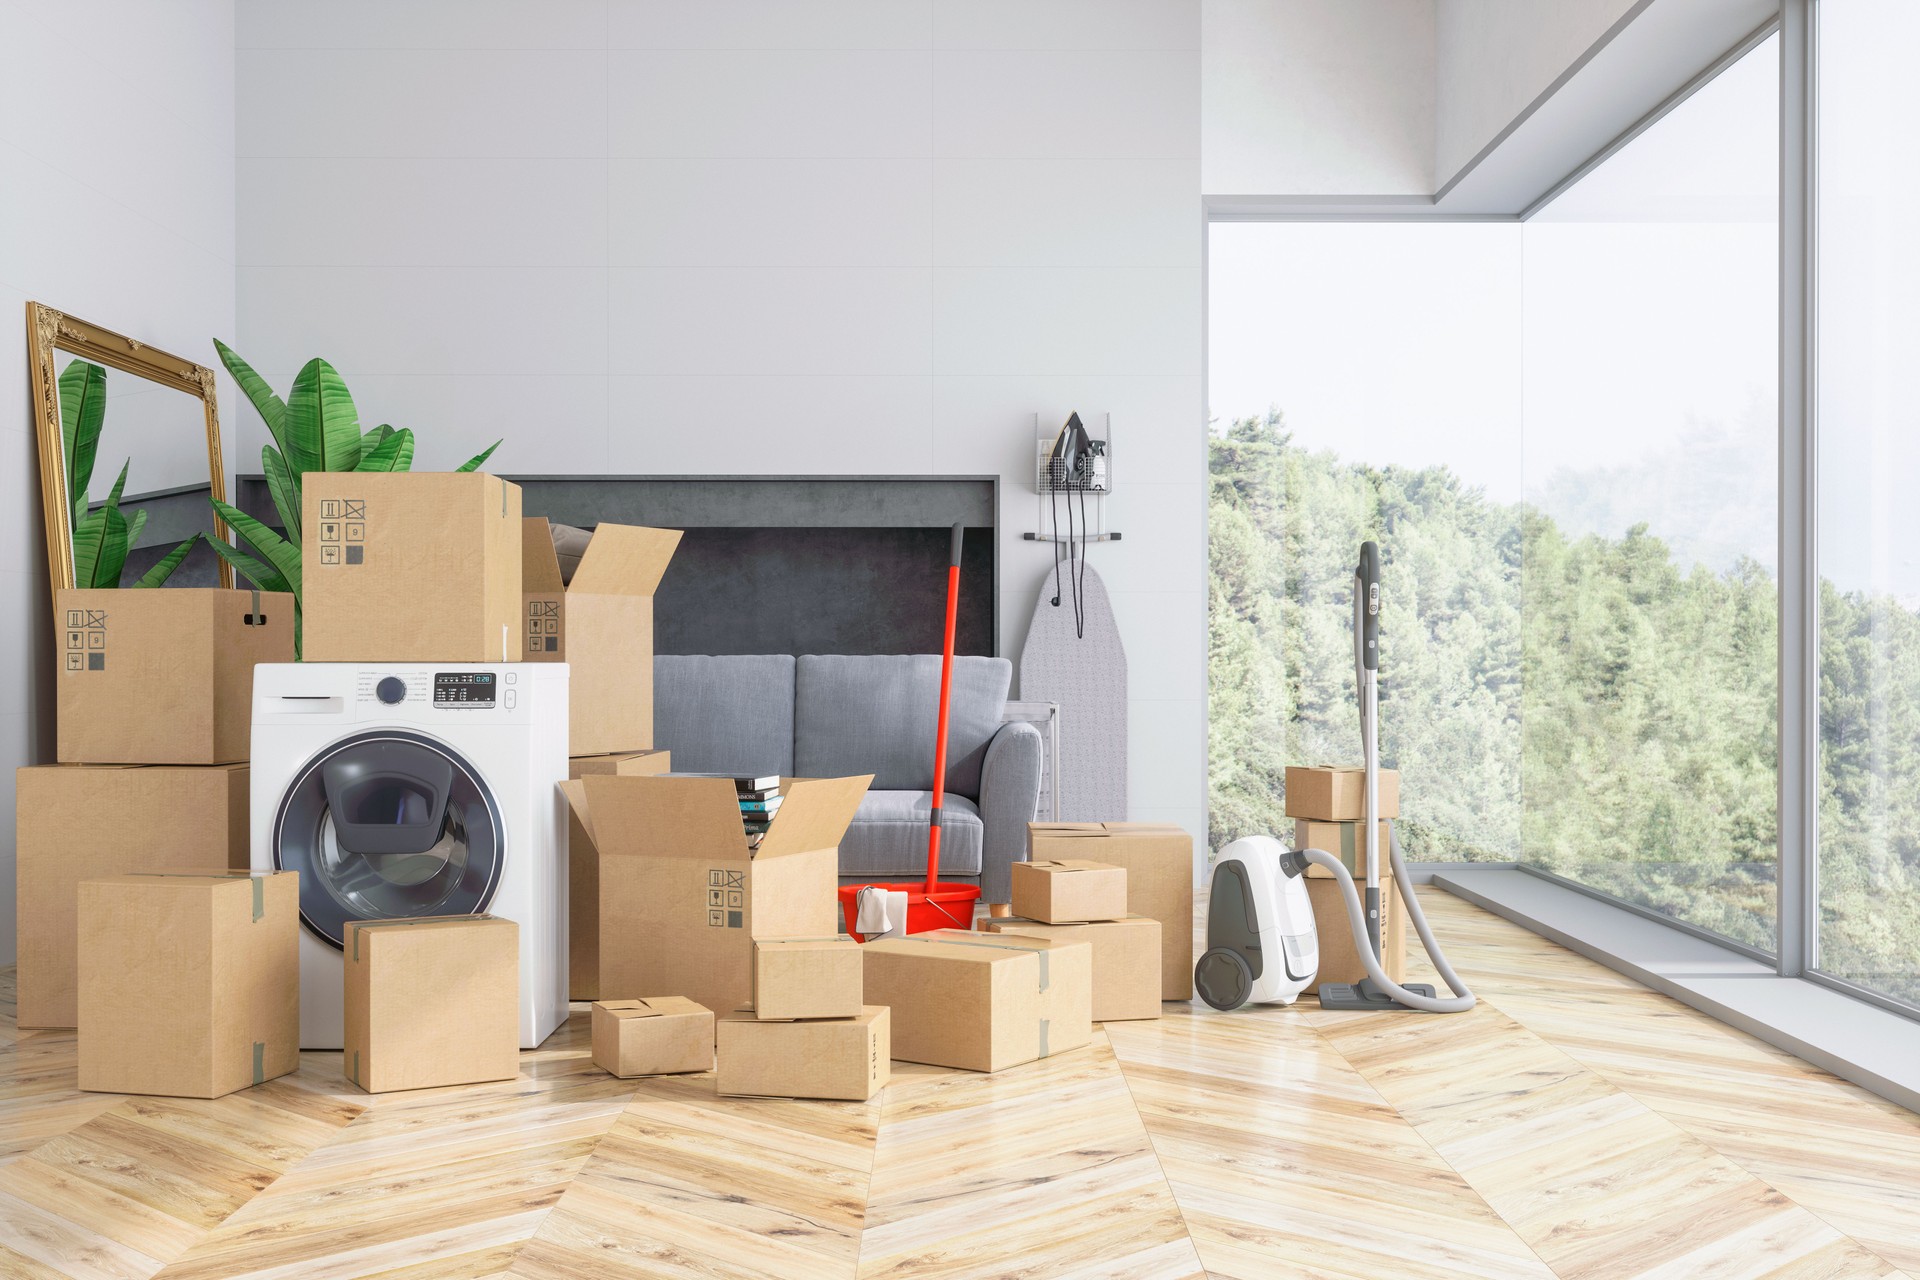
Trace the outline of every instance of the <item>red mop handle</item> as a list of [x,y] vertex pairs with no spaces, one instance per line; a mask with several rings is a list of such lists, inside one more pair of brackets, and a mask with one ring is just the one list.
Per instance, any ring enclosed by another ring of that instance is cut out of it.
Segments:
[[926,892],[930,894],[935,890],[938,873],[947,749],[952,671],[953,666],[963,533],[963,524],[952,525],[948,574],[943,655],[939,698],[933,793],[931,802]]

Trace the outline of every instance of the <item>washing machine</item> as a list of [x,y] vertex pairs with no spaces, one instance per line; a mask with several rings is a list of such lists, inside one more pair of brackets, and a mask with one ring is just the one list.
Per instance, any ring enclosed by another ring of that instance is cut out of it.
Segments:
[[302,1047],[338,1050],[344,1041],[342,934],[352,920],[489,913],[519,923],[521,1044],[532,1049],[565,1021],[568,1012],[567,825],[559,783],[568,776],[568,669],[565,664],[297,664],[259,664],[254,672],[251,765],[251,856],[254,869],[292,869],[300,874]]

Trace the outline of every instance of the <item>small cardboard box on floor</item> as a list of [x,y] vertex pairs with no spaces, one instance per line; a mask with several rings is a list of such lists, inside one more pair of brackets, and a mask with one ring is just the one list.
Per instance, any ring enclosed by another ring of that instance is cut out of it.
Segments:
[[1031,823],[1028,827],[1028,861],[1086,859],[1126,868],[1129,912],[1157,919],[1162,925],[1161,1000],[1187,1000],[1192,997],[1193,949],[1193,840],[1183,828],[1170,824],[1113,822]]
[[249,760],[252,676],[254,664],[294,661],[294,598],[289,594],[207,588],[173,588],[162,590],[62,590],[56,593],[58,761],[68,763],[208,765]]
[[596,1066],[620,1078],[708,1071],[714,1066],[715,1025],[713,1012],[683,997],[659,996],[640,999],[594,1002],[591,1012],[591,1057]]
[[1083,859],[1018,862],[1011,866],[1011,898],[1014,915],[1046,923],[1063,924],[1112,919],[1128,914],[1127,878],[1125,868]]
[[[1368,976],[1356,947],[1339,881],[1331,878],[1310,878],[1305,881],[1314,914],[1319,951],[1319,966],[1316,981],[1308,990],[1317,992],[1323,984],[1357,983]],[[1408,923],[1404,904],[1393,879],[1382,879],[1382,964],[1389,978],[1402,983],[1406,975],[1406,938]],[[1357,886],[1364,902],[1363,880]]]
[[[1364,822],[1330,822],[1298,818],[1294,823],[1294,849],[1316,848],[1332,854],[1360,881],[1365,881],[1366,854],[1361,836]],[[1391,874],[1389,821],[1383,819],[1377,826],[1378,867],[1383,878]],[[1309,863],[1305,874],[1312,878],[1331,878],[1334,873],[1318,865]]]
[[521,491],[517,486],[485,473],[311,472],[302,483],[303,660],[310,662],[511,662],[522,660]]
[[[598,985],[600,924],[599,905],[599,857],[580,821],[579,813],[569,806],[569,994],[572,1001],[597,1001],[602,994]],[[569,777],[576,780],[589,775],[648,776],[669,772],[671,760],[668,750],[652,750],[571,758]]]
[[79,885],[78,1083],[86,1091],[214,1098],[294,1071],[298,1064],[299,1018],[298,874],[293,872],[217,870],[122,874]]
[[597,860],[598,920],[593,988],[603,996],[652,991],[683,995],[716,1012],[732,1012],[752,1001],[753,939],[834,935],[839,925],[837,846],[865,794],[871,776],[782,780],[783,802],[757,851],[748,851],[734,782],[718,777],[591,775],[560,784],[578,823],[575,838],[583,838]]
[[1092,1020],[1102,1022],[1161,1018],[1161,927],[1158,921],[1138,914],[1112,920],[1065,924],[1053,924],[1021,918],[991,918],[980,921],[982,931],[998,934],[1016,934],[1067,942],[1086,942],[1091,948],[1092,982]]
[[859,947],[850,937],[838,935],[809,938],[761,939],[754,943],[753,980],[753,1011],[759,1020],[784,1020],[857,1017],[864,1006],[862,960]]
[[[1286,816],[1328,822],[1364,821],[1364,768],[1357,766],[1287,766],[1284,776],[1284,811]],[[1379,791],[1375,816],[1382,819],[1399,817],[1399,778],[1396,769],[1378,769]]]
[[1013,934],[989,934],[950,929],[877,940],[861,947],[867,1000],[893,1009],[892,1055],[900,1060],[980,1071],[995,1071],[1087,1045],[1092,1039],[1092,953],[1089,944]]
[[16,771],[16,859],[18,926],[17,1025],[23,1028],[65,1028],[77,1026],[79,883],[139,871],[183,871],[212,866],[243,871],[249,867],[249,768],[244,764],[199,767],[29,766]]
[[681,531],[611,524],[597,526],[569,582],[565,582],[546,518],[529,516],[522,525],[523,620],[526,661],[567,662],[570,667],[570,754],[575,756],[646,749],[653,746],[654,594],[682,537]]
[[758,1021],[750,1011],[724,1015],[716,1025],[716,1092],[723,1095],[866,1101],[888,1083],[893,1051],[890,1038],[891,1011],[885,1006],[865,1006],[855,1017],[790,1021]]
[[519,1071],[519,931],[516,923],[488,915],[349,922],[346,927],[344,990],[345,1021],[343,1067],[350,1082],[371,1093],[513,1079]]

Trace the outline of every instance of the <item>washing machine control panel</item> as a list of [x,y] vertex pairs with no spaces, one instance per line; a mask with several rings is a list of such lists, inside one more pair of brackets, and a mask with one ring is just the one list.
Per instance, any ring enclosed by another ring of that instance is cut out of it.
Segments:
[[494,672],[436,672],[433,676],[433,703],[435,707],[472,707],[491,708],[495,705],[497,677]]

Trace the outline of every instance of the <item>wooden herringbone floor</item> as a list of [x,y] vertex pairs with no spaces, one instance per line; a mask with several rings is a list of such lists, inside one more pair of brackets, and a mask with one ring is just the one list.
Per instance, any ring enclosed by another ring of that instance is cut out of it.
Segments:
[[622,1083],[590,1066],[582,1011],[508,1083],[368,1098],[340,1079],[338,1054],[308,1054],[298,1075],[211,1102],[78,1094],[71,1033],[15,1032],[9,970],[0,983],[0,1276],[117,1280],[130,1277],[595,1280],[600,1277],[1086,1277],[1920,1277],[1920,1119],[1443,893],[1423,893],[1443,939],[1484,1000],[1469,1016],[1334,1014],[1303,1005],[1229,1015],[1174,1005],[1160,1022],[1110,1024],[1090,1048],[990,1077],[897,1064],[895,1082],[869,1105],[717,1099],[706,1076]]

